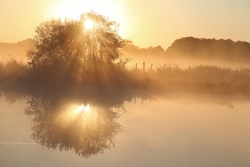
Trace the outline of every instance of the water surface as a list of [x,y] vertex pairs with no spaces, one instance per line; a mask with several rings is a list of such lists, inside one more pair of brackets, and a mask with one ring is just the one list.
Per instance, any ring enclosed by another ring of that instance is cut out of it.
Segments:
[[[129,101],[125,101],[121,106],[106,106],[102,108],[89,104],[93,110],[97,113],[99,122],[97,121],[97,117],[93,118],[96,122],[83,125],[84,119],[86,123],[87,117],[82,116],[78,116],[76,121],[73,116],[65,115],[66,111],[69,113],[73,111],[82,104],[78,102],[75,103],[39,106],[40,104],[33,109],[34,113],[27,112],[27,108],[31,107],[30,98],[16,100],[11,102],[10,99],[2,98],[0,109],[0,166],[7,167],[59,166],[63,167],[72,166],[134,166],[145,166],[149,167],[154,166],[174,166],[178,167],[187,166],[193,167],[208,166],[229,167],[250,165],[250,122],[249,124],[250,114],[249,110],[250,104],[246,101],[237,100],[232,102],[210,101],[193,98],[173,98],[169,99],[164,98],[151,100],[134,99]],[[69,123],[71,118],[71,123],[66,132],[61,126],[65,126],[65,121]],[[46,111],[50,111],[50,116],[47,114],[40,114],[41,110]],[[67,106],[62,109],[57,110],[59,106]],[[86,154],[79,154],[79,150],[84,152]],[[59,133],[60,130],[64,132]]]

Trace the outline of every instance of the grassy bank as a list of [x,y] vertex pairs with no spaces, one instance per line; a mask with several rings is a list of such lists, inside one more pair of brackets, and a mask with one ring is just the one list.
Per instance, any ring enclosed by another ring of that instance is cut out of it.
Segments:
[[158,68],[154,70],[148,70],[144,72],[141,70],[129,70],[118,64],[101,64],[89,66],[83,65],[77,65],[70,63],[70,65],[60,64],[59,63],[53,66],[34,69],[27,64],[19,62],[13,59],[0,63],[0,84],[2,88],[15,89],[43,91],[71,92],[86,93],[101,92],[105,93],[115,91],[136,91],[169,91],[185,92],[189,91],[194,92],[201,92],[237,94],[246,94],[250,93],[250,69],[245,68],[237,69],[223,68],[215,66],[196,66],[191,68],[185,69],[170,66],[163,68]]

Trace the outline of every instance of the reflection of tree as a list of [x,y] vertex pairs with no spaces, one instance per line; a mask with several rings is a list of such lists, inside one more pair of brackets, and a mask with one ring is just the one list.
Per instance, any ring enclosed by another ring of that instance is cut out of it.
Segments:
[[27,107],[26,106],[25,112],[33,121],[32,128],[31,126],[33,140],[34,139],[40,144],[49,148],[55,149],[58,148],[62,151],[63,150],[73,150],[77,154],[84,157],[89,157],[95,154],[102,153],[106,149],[114,146],[114,136],[120,132],[122,127],[115,121],[119,116],[118,112],[111,108],[106,108],[92,109],[90,113],[79,112],[78,113],[73,110],[68,109],[67,106],[57,102],[31,97]]

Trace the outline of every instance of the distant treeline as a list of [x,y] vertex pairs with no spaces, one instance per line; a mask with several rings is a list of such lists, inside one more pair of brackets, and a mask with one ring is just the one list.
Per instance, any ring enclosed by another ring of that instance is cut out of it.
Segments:
[[[217,40],[215,39],[211,39],[187,37],[175,40],[169,48],[165,49],[160,46],[151,46],[147,48],[142,48],[135,46],[132,42],[128,42],[128,43],[125,47],[121,49],[124,57],[128,57],[135,61],[139,63],[144,61],[149,62],[160,61],[166,63],[174,59],[183,60],[189,60],[191,63],[193,60],[202,61],[200,64],[209,64],[208,60],[209,61],[217,61],[227,63],[250,63],[250,43],[242,41],[235,42],[229,39],[226,40],[222,39]],[[19,60],[21,59],[26,63],[26,53],[34,44],[34,39],[27,39],[17,43],[0,43],[0,57],[2,60],[8,58],[9,54]]]
[[169,62],[176,60],[178,61],[173,61],[178,64],[178,62],[185,61],[190,64],[194,61],[199,61],[200,64],[210,64],[211,62],[226,63],[236,64],[238,63],[246,65],[246,64],[250,63],[250,43],[242,41],[235,42],[229,39],[226,40],[222,39],[217,40],[215,39],[209,39],[189,37],[179,39],[175,40],[170,47],[165,50],[160,46],[153,47],[151,46],[147,48],[140,48],[136,46],[131,43],[125,47],[124,47],[122,51],[125,56],[131,56],[132,60],[134,59],[138,61],[150,61],[154,62],[155,59],[159,59],[160,61]]
[[166,51],[166,54],[170,56],[185,57],[191,58],[199,60],[199,59],[220,60],[228,62],[246,62],[250,63],[250,43],[242,41],[239,41],[235,42],[229,39],[225,40],[221,39],[218,40],[214,39],[208,39],[189,37],[185,37],[187,38],[182,38],[175,41],[173,43]]

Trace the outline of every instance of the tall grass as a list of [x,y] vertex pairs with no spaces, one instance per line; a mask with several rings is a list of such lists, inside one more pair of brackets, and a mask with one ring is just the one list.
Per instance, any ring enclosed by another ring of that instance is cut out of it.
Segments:
[[0,62],[0,84],[18,84],[22,81],[21,80],[25,79],[26,75],[28,69],[26,64],[20,61],[19,62],[15,59],[11,57],[8,60]]
[[158,68],[154,70],[148,70],[144,72],[141,70],[128,70],[121,65],[115,64],[100,63],[95,65],[88,65],[78,64],[78,62],[71,62],[67,64],[62,64],[58,63],[51,66],[40,68],[33,68],[12,58],[8,60],[0,63],[0,83],[1,87],[13,89],[32,90],[44,92],[45,91],[53,91],[57,93],[67,92],[86,93],[86,92],[90,94],[94,92],[105,93],[127,91],[180,91],[208,92],[213,93],[236,93],[245,94],[250,93],[250,69],[246,68],[237,69],[223,68],[216,66],[203,65],[191,67],[186,69],[182,69],[177,66],[167,66],[164,68]]

